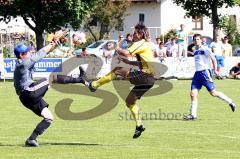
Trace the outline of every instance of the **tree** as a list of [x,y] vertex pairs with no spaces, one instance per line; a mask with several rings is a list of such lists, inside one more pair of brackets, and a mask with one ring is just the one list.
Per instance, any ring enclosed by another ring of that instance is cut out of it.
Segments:
[[176,4],[181,6],[187,11],[186,14],[188,16],[206,16],[211,17],[211,18],[213,25],[213,39],[214,37],[214,40],[218,33],[219,23],[219,19],[218,8],[227,7],[231,7],[235,5],[237,0],[196,0],[173,0]]
[[[25,23],[34,31],[36,35],[37,49],[43,48],[43,34],[44,30],[47,32],[53,32],[59,29],[64,26],[68,23],[74,28],[79,28],[80,25],[85,15],[86,15],[93,9],[96,4],[96,0],[2,0],[0,3],[0,15],[4,17],[0,19],[8,23],[13,17],[20,16],[23,18]],[[31,21],[35,23],[33,25]]]
[[237,28],[236,22],[233,20],[228,16],[224,16],[220,18],[220,28],[224,30],[225,35],[227,35],[230,40],[230,43],[234,46],[238,45],[239,47],[240,43],[240,33],[238,29]]
[[[123,24],[124,17],[127,15],[126,12],[126,11],[130,4],[129,0],[120,0],[122,1],[114,0],[98,0],[96,7],[86,19],[85,24],[85,28],[89,30],[89,31],[96,41],[103,38],[105,34],[107,34],[114,28],[121,28],[121,27]],[[91,23],[93,20],[98,21],[96,22],[100,23],[100,28],[99,37],[96,36],[93,31],[91,27]]]
[[235,0],[235,3],[240,6],[240,0]]

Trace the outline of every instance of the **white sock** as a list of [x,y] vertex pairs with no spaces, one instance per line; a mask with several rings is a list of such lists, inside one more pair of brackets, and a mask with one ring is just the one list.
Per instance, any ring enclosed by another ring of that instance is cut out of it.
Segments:
[[229,104],[231,104],[233,102],[232,99],[231,99],[224,94],[225,93],[219,92],[218,93],[218,98],[228,103]]
[[198,105],[197,101],[192,101],[190,110],[190,114],[194,117],[196,118],[197,116],[197,109]]
[[84,83],[85,86],[89,87],[90,83],[86,81]]

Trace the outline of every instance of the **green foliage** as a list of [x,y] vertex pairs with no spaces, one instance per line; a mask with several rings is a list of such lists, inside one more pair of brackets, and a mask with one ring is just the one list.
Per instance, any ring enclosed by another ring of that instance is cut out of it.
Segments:
[[3,47],[3,51],[2,49],[3,53],[3,57],[6,58],[10,58],[11,57],[9,51],[6,47]]
[[172,29],[170,30],[165,34],[160,36],[161,41],[167,42],[168,41],[177,36],[176,35],[177,30],[176,29]]
[[[26,24],[36,33],[37,39],[37,44],[38,48],[42,47],[43,41],[42,34],[44,30],[48,32],[53,32],[59,29],[64,26],[68,23],[72,25],[73,28],[79,28],[82,21],[85,16],[93,9],[95,5],[97,0],[90,0],[92,1],[84,0],[11,0],[11,3],[0,3],[0,15],[4,17],[0,20],[5,20],[3,21],[8,22],[14,17],[19,16],[23,17]],[[30,21],[34,21],[33,25]]]
[[[182,7],[187,11],[186,14],[188,16],[204,16],[211,17],[211,18],[213,25],[213,34],[214,40],[218,33],[219,21],[219,19],[218,8],[227,7],[231,7],[235,5],[236,5],[236,0],[174,0],[172,1],[181,6]],[[240,0],[237,0],[238,1]]]
[[202,16],[202,15],[210,17],[212,14],[213,7],[217,8],[226,7],[231,7],[235,5],[235,1],[233,0],[172,0],[178,5],[179,5],[184,8],[187,12],[186,14],[189,16]]
[[224,16],[220,18],[220,26],[223,30],[225,34],[229,37],[230,41],[231,44],[234,45],[240,45],[240,33],[238,29],[237,28],[236,22],[235,22],[232,20],[231,19],[229,16]]
[[100,30],[99,37],[97,37],[96,35],[92,35],[97,39],[95,40],[104,38],[105,35],[109,33],[111,29],[116,28],[121,28],[121,27],[123,24],[124,17],[127,15],[126,12],[127,8],[129,7],[130,3],[128,0],[115,1],[105,0],[98,0],[97,5],[97,7],[91,12],[90,16],[86,18],[86,22],[85,27],[89,30],[90,28],[91,30],[90,25],[93,19],[99,23],[100,23]]
[[240,6],[240,0],[235,0],[235,4]]

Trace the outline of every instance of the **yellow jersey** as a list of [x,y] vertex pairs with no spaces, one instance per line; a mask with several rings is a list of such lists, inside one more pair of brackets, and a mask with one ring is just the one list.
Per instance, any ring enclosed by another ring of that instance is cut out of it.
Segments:
[[155,60],[154,57],[152,49],[153,50],[151,43],[146,41],[146,40],[143,39],[137,42],[134,42],[128,49],[129,52],[132,56],[136,55],[137,61],[140,62],[139,66],[142,72],[149,74],[154,75],[155,73],[153,65]]

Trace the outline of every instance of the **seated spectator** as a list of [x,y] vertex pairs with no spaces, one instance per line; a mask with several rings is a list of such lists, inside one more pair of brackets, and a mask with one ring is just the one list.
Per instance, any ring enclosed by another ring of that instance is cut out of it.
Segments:
[[167,47],[167,56],[170,57],[177,57],[178,55],[178,44],[176,43],[177,39],[176,38],[172,38],[171,41],[171,42]]
[[232,67],[230,71],[230,78],[239,79],[240,79],[240,61],[236,66]]
[[159,58],[160,62],[163,62],[164,60],[167,56],[167,49],[168,48],[164,47],[164,43],[162,42],[160,42],[159,45],[158,49],[157,47],[156,50],[154,52],[154,57]]
[[105,58],[106,62],[107,64],[109,59],[110,60],[114,55],[115,51],[115,46],[113,42],[110,42],[106,44],[106,46],[103,51],[103,57]]

